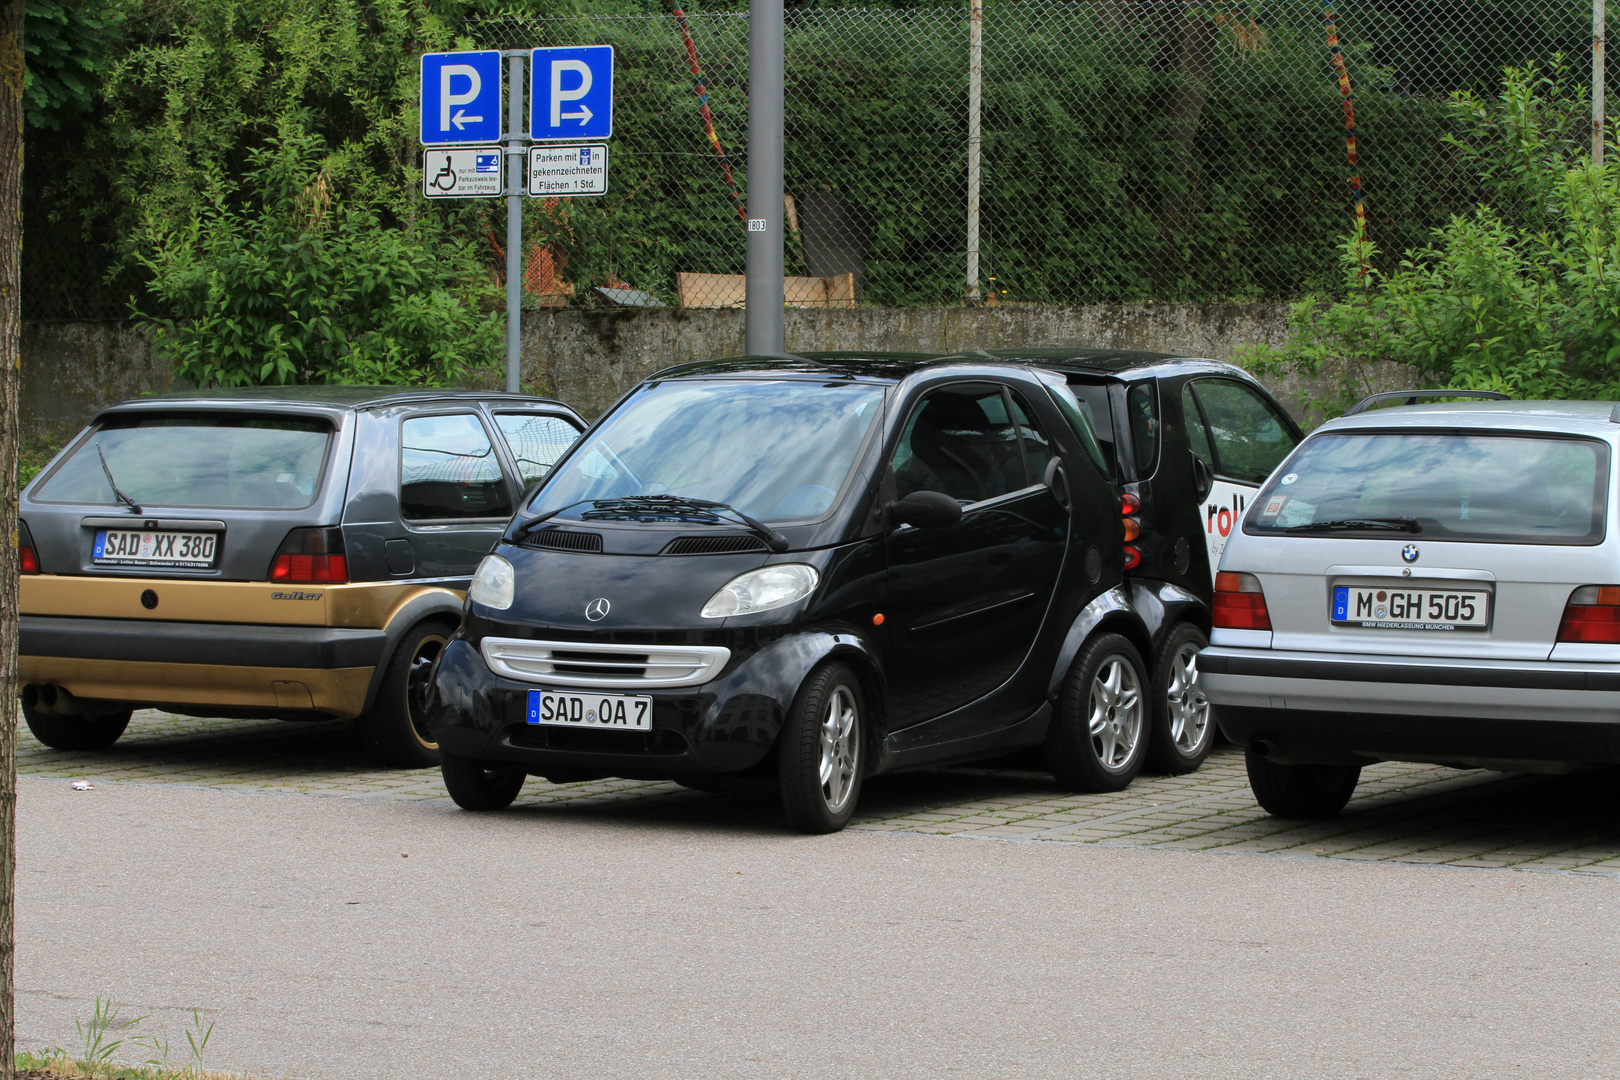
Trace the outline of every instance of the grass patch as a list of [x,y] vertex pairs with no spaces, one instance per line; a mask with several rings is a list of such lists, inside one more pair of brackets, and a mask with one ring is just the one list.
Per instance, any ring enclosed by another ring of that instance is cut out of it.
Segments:
[[95,1071],[87,1071],[77,1062],[54,1052],[40,1052],[18,1051],[15,1058],[17,1080],[244,1080],[237,1075],[193,1068],[189,1066],[177,1067],[106,1065]]
[[[18,1076],[45,1078],[106,1080],[223,1080],[230,1075],[205,1070],[204,1057],[216,1023],[194,1008],[188,1025],[183,1032],[183,1045],[177,1040],[172,1046],[167,1026],[160,1022],[155,1030],[145,1025],[151,1016],[126,1017],[111,997],[96,996],[91,1017],[75,1022],[79,1043],[76,1053],[57,1047],[35,1052],[19,1051],[14,1058]],[[184,1059],[180,1065],[171,1064],[171,1052]],[[132,1065],[120,1063],[132,1060],[140,1062]]]

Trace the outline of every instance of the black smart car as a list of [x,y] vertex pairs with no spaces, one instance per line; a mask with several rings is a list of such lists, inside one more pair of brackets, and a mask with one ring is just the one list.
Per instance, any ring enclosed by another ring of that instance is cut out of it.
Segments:
[[452,799],[470,810],[508,806],[530,773],[561,783],[606,775],[671,779],[702,788],[730,776],[778,781],[789,818],[805,831],[834,831],[848,822],[865,775],[971,760],[1040,745],[1059,783],[1077,790],[1116,790],[1129,784],[1144,759],[1149,674],[1141,657],[1158,646],[1124,589],[1125,527],[1107,456],[1061,374],[985,358],[817,354],[809,357],[732,359],[675,367],[646,379],[596,423],[524,504],[473,580],[461,628],[439,656],[425,707]]
[[133,400],[105,410],[24,490],[20,502],[20,687],[24,719],[39,741],[62,750],[103,749],[121,736],[135,708],[155,707],[193,715],[298,720],[354,717],[365,745],[387,762],[418,767],[438,763],[416,702],[432,661],[457,624],[468,579],[502,533],[525,490],[539,480],[585,425],[561,403],[520,395],[381,387],[284,387],[194,392]]
[[1260,485],[1303,438],[1300,428],[1259,382],[1237,366],[1215,360],[1150,352],[1089,349],[1000,349],[984,355],[1035,366],[1061,375],[1091,421],[1104,455],[1107,474],[1123,491],[1127,508],[1125,558],[1127,594],[1152,635],[1148,768],[1181,774],[1199,767],[1219,733],[1199,679],[1196,656],[1208,642],[1213,606],[1214,574],[1226,542]]

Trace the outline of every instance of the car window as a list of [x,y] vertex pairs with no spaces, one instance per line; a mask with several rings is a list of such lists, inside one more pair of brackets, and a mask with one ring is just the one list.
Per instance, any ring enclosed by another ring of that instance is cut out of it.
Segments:
[[299,509],[312,505],[323,472],[332,427],[323,420],[236,413],[114,415],[40,485],[34,497],[41,501],[114,505],[118,501],[108,477],[137,504],[215,508]]
[[1192,453],[1202,459],[1213,471],[1216,460],[1209,435],[1203,419],[1202,413],[1194,397],[1191,383],[1182,386],[1182,409],[1184,425]]
[[[1109,398],[1109,387],[1105,384],[1076,383],[1068,383],[1067,388],[1085,419],[1087,427],[1095,445],[1088,444],[1088,452],[1095,450],[1100,457],[1099,465],[1106,476],[1113,478],[1118,476],[1118,468],[1114,437],[1114,429]],[[1061,410],[1065,407],[1063,396],[1051,387]]]
[[1107,456],[1102,449],[1091,419],[1089,410],[1071,386],[1057,377],[1049,379],[1043,375],[1041,379],[1051,398],[1081,443],[1086,453],[1101,473],[1111,479],[1114,475],[1111,439]]
[[1012,391],[1013,417],[1023,444],[1028,484],[1040,483],[1045,476],[1045,470],[1055,453],[1049,439],[1027,401],[1017,391]]
[[1001,387],[987,384],[962,384],[939,389],[927,395],[912,412],[890,463],[898,499],[923,490],[940,491],[966,504],[996,497],[1027,486],[1015,426],[1008,415]]
[[1375,535],[1401,542],[1405,537],[1467,541],[1556,544],[1596,544],[1603,540],[1610,469],[1608,444],[1597,440],[1489,432],[1335,432],[1314,436],[1252,502],[1244,527],[1248,532]]
[[1294,439],[1278,413],[1254,388],[1229,379],[1199,379],[1189,385],[1200,403],[1216,453],[1214,464],[1218,473],[1236,480],[1258,483],[1264,480],[1293,448]]
[[487,432],[477,417],[468,413],[408,418],[402,424],[401,514],[407,520],[431,520],[506,517],[512,513],[511,498]]
[[1160,423],[1156,390],[1153,382],[1141,382],[1132,386],[1127,393],[1126,409],[1129,419],[1138,480],[1144,480],[1152,476],[1156,467],[1160,438]]
[[577,440],[580,431],[566,420],[558,416],[529,413],[497,413],[495,417],[497,426],[517,462],[524,488],[543,478],[563,452]]

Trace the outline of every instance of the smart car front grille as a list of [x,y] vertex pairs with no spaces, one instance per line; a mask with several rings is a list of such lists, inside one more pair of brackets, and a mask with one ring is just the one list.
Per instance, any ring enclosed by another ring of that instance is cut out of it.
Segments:
[[714,677],[729,659],[730,649],[717,646],[615,645],[487,637],[481,643],[482,654],[491,671],[506,678],[547,687],[582,687],[604,689],[654,689],[701,685]]
[[521,542],[521,546],[536,548],[574,551],[578,552],[599,553],[603,550],[603,540],[601,534],[579,530],[543,529],[524,538]]
[[685,536],[675,538],[661,551],[660,555],[691,555],[714,554],[769,550],[767,545],[759,536],[745,535]]

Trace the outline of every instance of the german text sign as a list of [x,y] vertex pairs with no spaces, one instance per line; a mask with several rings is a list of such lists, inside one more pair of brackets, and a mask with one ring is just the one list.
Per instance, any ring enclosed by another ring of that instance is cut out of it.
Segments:
[[423,154],[423,194],[429,198],[496,197],[502,195],[502,149],[498,146],[425,150]]
[[568,146],[547,145],[530,147],[527,193],[532,196],[593,196],[605,194],[607,186],[607,148],[601,144]]

